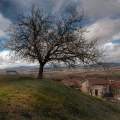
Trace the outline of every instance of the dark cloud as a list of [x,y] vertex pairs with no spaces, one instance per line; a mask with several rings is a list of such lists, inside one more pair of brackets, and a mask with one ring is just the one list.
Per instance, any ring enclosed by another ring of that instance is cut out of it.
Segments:
[[13,2],[10,0],[1,0],[0,3],[0,11],[3,15],[4,16],[7,18],[14,20],[16,17],[16,15],[18,11],[17,5]]
[[13,21],[17,18],[19,14],[26,12],[30,9],[32,5],[35,5],[40,7],[43,8],[47,9],[49,11],[51,9],[52,5],[50,1],[48,0],[0,0],[0,13],[2,13],[4,17],[5,16],[7,18],[11,19]]
[[52,13],[58,15],[59,13],[63,13],[66,11],[64,10],[69,11],[70,11],[72,7],[72,10],[76,9],[80,10],[78,9],[80,6],[80,0],[58,0],[60,1],[56,0],[0,0],[0,12],[6,17],[12,20],[15,20],[17,16],[21,13],[28,12],[29,9],[30,11],[30,8],[34,5],[43,9],[49,13]]

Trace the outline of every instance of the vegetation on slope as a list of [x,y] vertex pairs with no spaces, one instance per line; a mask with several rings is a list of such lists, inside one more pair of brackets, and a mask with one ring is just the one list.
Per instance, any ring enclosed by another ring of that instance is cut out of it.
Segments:
[[120,106],[114,104],[108,103],[99,99],[94,98],[83,94],[71,88],[68,88],[59,83],[48,80],[38,80],[30,78],[20,77],[1,76],[0,79],[0,120],[120,120]]

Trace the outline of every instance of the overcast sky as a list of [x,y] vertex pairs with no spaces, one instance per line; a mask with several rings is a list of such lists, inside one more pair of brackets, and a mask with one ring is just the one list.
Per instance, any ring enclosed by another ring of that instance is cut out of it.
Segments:
[[[107,55],[104,59],[105,61],[110,62],[120,62],[120,0],[0,0],[0,40],[4,40],[8,39],[8,37],[6,31],[10,24],[12,24],[16,19],[18,15],[18,14],[27,12],[32,5],[36,5],[44,9],[48,12],[48,11],[52,13],[52,14],[56,14],[58,15],[63,12],[66,7],[73,5],[77,5],[76,8],[79,12],[82,9],[84,9],[85,19],[84,27],[88,29],[89,32],[88,32],[86,36],[88,39],[92,39],[96,38],[100,41],[101,45],[102,46],[100,47],[105,49]],[[24,61],[18,61],[14,62],[14,60],[11,60],[9,56],[9,51],[3,50],[4,51],[0,51],[0,66],[3,67],[13,65],[22,65]],[[25,61],[24,65],[27,64]]]

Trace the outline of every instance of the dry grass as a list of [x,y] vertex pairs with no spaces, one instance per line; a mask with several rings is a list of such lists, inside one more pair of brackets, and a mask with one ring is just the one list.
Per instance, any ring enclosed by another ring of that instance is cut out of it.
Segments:
[[78,79],[76,80],[89,79],[93,78],[96,79],[106,79],[106,77],[109,79],[116,80],[120,80],[120,70],[116,70],[112,69],[114,70],[109,71],[111,72],[107,71],[108,72],[104,71],[81,71],[77,70],[76,72],[76,70],[70,71],[71,70],[66,71],[62,71],[50,72],[44,74],[44,77],[48,79],[51,79],[60,81],[66,79]]
[[10,77],[12,76],[0,76],[0,120],[119,120],[120,116],[120,111],[119,107],[110,103],[105,102],[95,98],[90,97],[79,92],[71,88],[66,87],[61,84],[60,83],[48,80],[44,80],[40,81],[32,78],[22,77],[16,76]]

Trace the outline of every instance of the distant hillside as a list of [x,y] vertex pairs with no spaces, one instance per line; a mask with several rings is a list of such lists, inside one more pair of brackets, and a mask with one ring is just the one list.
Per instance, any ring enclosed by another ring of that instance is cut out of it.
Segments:
[[97,64],[85,65],[85,67],[97,68],[102,67],[120,67],[120,63],[99,63]]
[[66,87],[59,83],[51,81],[45,80],[36,80],[31,78],[19,77],[1,76],[0,79],[0,120],[120,120],[120,105],[109,103],[96,98],[91,97],[71,88]]
[[[28,74],[33,73],[37,73],[39,68],[39,65],[34,65],[36,66],[21,66],[11,67],[3,69],[0,69],[0,74],[5,74],[7,70],[8,71],[18,71],[16,72],[23,74],[21,73]],[[83,65],[85,66],[79,65],[77,67],[77,65],[71,68],[74,69],[81,69],[82,70],[88,68],[86,69],[91,68],[89,69],[94,68],[92,69],[96,68],[94,69],[99,68],[103,68],[103,66],[106,67],[116,68],[120,68],[120,63],[99,63],[101,64],[97,64]],[[44,71],[58,71],[62,70],[69,69],[68,67],[62,66],[57,65],[59,66],[54,66],[50,65],[46,67],[45,66]]]

